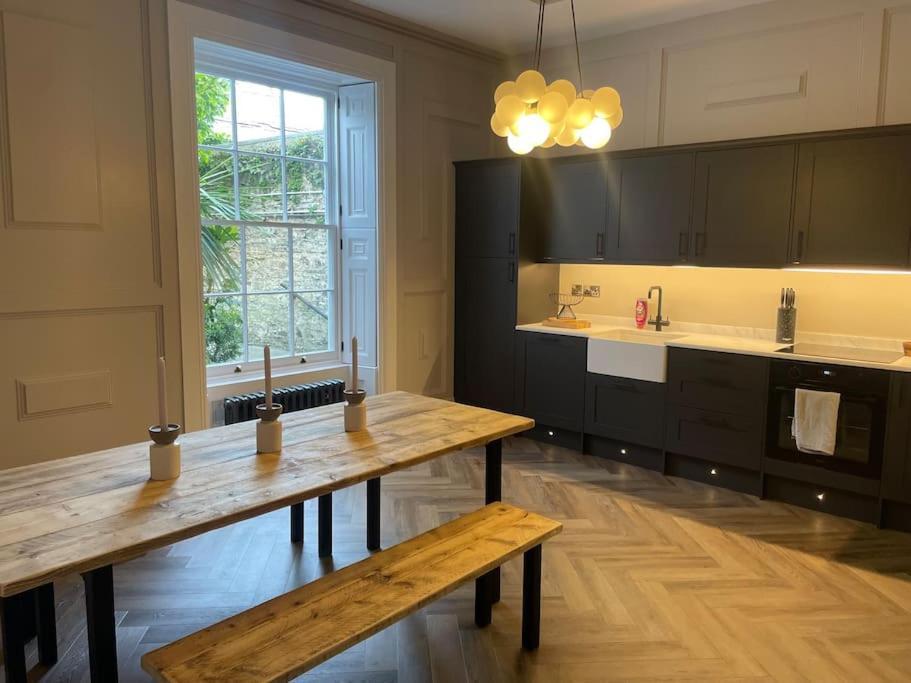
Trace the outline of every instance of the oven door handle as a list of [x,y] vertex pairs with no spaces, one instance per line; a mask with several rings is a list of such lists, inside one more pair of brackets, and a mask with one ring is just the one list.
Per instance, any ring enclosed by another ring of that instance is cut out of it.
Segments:
[[[866,395],[846,394],[842,392],[834,392],[842,394],[841,396],[851,402],[859,402],[874,405],[880,401],[882,398],[874,395]],[[783,386],[779,385],[774,387],[775,391],[783,393],[793,393],[797,388],[801,388],[813,391],[831,391],[833,390],[812,386],[802,386],[798,387],[788,386]]]

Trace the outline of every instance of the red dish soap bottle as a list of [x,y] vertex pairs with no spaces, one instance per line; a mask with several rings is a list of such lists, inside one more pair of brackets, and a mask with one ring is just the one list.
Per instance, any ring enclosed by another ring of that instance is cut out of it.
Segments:
[[639,298],[636,300],[635,315],[636,328],[640,329],[644,329],[646,325],[648,316],[648,301],[644,298]]

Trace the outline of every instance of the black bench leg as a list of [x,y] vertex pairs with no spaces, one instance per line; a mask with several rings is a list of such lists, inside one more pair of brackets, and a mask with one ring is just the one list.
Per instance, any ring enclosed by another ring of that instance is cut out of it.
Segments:
[[[499,439],[486,444],[485,471],[485,504],[502,501],[502,440]],[[491,571],[492,578],[491,595],[492,603],[500,602],[500,567]]]
[[318,553],[319,557],[327,557],[332,555],[332,494],[328,493],[318,498]]
[[296,543],[304,542],[304,502],[290,505],[290,532],[291,542]]
[[367,549],[372,551],[380,549],[381,545],[380,540],[380,503],[381,479],[378,477],[367,481],[367,509],[366,513],[367,517],[366,521],[367,531]]
[[542,546],[538,545],[524,553],[523,562],[522,630],[522,647],[527,650],[533,650],[539,647],[540,636],[541,584]]
[[31,638],[27,633],[29,622],[27,614],[30,600],[27,594],[20,594],[0,599],[0,625],[2,625],[2,642],[4,659],[5,679],[8,683],[18,683],[27,681],[25,649],[25,643]]
[[492,596],[493,572],[489,572],[477,578],[475,582],[475,624],[480,628],[486,627],[491,623],[492,615]]
[[55,609],[54,586],[52,582],[35,589],[35,613],[39,662],[48,666],[53,665],[58,659]]
[[118,679],[114,606],[113,573],[111,564],[83,574],[85,586],[87,629],[91,680],[96,683],[115,683]]

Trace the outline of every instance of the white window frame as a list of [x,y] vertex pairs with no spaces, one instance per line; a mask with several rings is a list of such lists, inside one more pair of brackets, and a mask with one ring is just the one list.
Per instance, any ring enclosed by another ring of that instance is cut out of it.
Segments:
[[[320,97],[327,103],[324,117],[326,158],[322,160],[289,157],[293,159],[325,164],[326,204],[325,224],[237,220],[228,221],[200,220],[200,224],[229,224],[241,226],[322,229],[329,231],[329,283],[330,320],[329,325],[329,347],[327,351],[292,355],[273,359],[273,367],[279,371],[304,364],[338,362],[341,358],[340,338],[342,306],[340,254],[340,228],[338,224],[339,189],[337,129],[338,125],[338,88],[302,76],[280,77],[266,65],[267,60],[264,56],[264,67],[259,69],[255,62],[246,61],[241,64],[228,58],[228,65],[208,59],[197,63],[194,71],[231,80],[232,144],[230,148],[216,146],[198,145],[197,149],[208,149],[214,151],[231,151],[234,156],[234,196],[236,208],[240,200],[239,194],[236,83],[239,80]],[[234,362],[206,365],[206,376],[211,380],[261,371],[264,365],[261,360],[245,360]],[[246,291],[244,259],[241,263],[241,293],[223,293],[241,297],[243,312],[243,352],[246,357],[248,346],[248,326],[247,303],[251,292]],[[272,291],[256,291],[251,294],[288,293],[290,298],[289,315],[289,335],[294,333],[294,294],[300,292]],[[261,157],[287,158],[284,137],[284,107],[282,107],[282,155],[260,154]],[[289,284],[293,283],[293,257],[289,244]],[[220,293],[203,293],[206,298]]]

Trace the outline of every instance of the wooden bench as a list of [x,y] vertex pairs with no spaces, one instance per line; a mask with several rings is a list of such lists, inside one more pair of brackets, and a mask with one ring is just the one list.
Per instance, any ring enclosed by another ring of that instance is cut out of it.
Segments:
[[143,656],[142,667],[157,680],[173,682],[222,681],[281,681],[299,675],[475,578],[475,622],[482,627],[490,624],[493,599],[493,570],[520,553],[524,553],[522,646],[527,649],[538,648],[540,625],[541,542],[561,531],[561,523],[503,503],[495,503],[374,555]]

